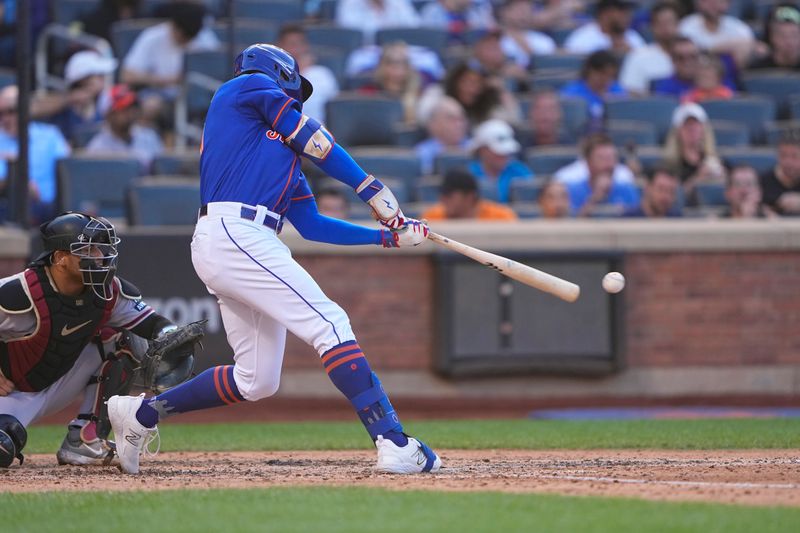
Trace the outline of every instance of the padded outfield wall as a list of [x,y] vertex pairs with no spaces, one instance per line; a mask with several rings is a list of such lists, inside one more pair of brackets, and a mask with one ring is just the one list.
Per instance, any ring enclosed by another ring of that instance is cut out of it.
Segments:
[[[305,242],[289,228],[282,235],[299,262],[318,280],[324,291],[347,310],[362,346],[395,396],[469,398],[665,398],[722,396],[800,398],[800,221],[634,221],[596,220],[553,223],[525,222],[514,224],[437,224],[437,231],[466,243],[510,256],[581,282],[584,295],[575,307],[514,283],[509,287],[497,274],[430,245],[405,252],[367,247],[344,248]],[[209,318],[210,336],[199,362],[202,367],[230,360],[214,298],[207,294],[191,269],[188,248],[191,228],[123,230],[120,274],[134,281],[160,311],[179,321]],[[290,337],[280,395],[287,397],[324,397],[338,395],[321,370],[313,350]],[[28,251],[19,233],[0,229],[0,273],[6,275],[22,268]],[[598,288],[604,269],[622,269],[629,283],[621,295],[610,298]]]

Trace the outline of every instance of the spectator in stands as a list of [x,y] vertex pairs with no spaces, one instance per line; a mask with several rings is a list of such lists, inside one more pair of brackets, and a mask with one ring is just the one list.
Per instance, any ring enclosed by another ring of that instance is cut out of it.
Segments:
[[220,42],[212,30],[204,25],[205,9],[204,5],[187,1],[179,1],[169,5],[170,19],[146,29],[137,37],[123,62],[121,76],[121,81],[136,88],[148,89],[139,95],[142,99],[143,119],[152,123],[157,121],[159,115],[164,113],[164,101],[175,99],[182,78],[184,55],[188,52],[194,52],[214,50],[220,46]]
[[474,44],[470,61],[474,63],[476,67],[489,77],[490,83],[500,88],[504,88],[512,92],[524,92],[528,90],[528,72],[511,59],[504,51],[501,45],[502,30],[496,29],[483,32]]
[[619,68],[618,62],[614,54],[604,49],[593,53],[587,57],[582,67],[580,79],[568,83],[561,90],[561,96],[580,98],[587,102],[587,129],[591,132],[600,131],[604,128],[605,112],[605,99],[610,96],[625,96],[626,92],[616,80]]
[[322,187],[316,194],[316,200],[318,211],[323,215],[344,220],[349,218],[350,205],[347,198],[341,190],[330,187]]
[[451,43],[464,43],[464,33],[471,30],[484,30],[494,27],[496,23],[492,11],[492,3],[487,0],[437,0],[428,3],[422,7],[420,15],[421,26],[445,30],[449,33]]
[[429,135],[427,139],[417,144],[415,148],[416,153],[420,160],[423,175],[433,174],[435,158],[443,152],[466,152],[468,147],[468,123],[463,107],[454,99],[444,95],[437,103],[426,126]]
[[777,149],[777,166],[761,178],[761,185],[763,192],[763,201],[765,205],[779,215],[788,216],[800,216],[800,130],[788,130],[780,139]]
[[484,221],[512,221],[517,220],[517,216],[511,208],[486,199],[481,198],[479,187],[475,177],[469,171],[462,169],[451,169],[445,174],[440,193],[440,201],[422,214],[421,218],[430,221],[449,219],[476,219]]
[[410,0],[339,0],[336,11],[336,24],[342,27],[355,29],[363,32],[365,39],[365,43],[372,43],[376,32],[381,29],[388,28],[411,27],[420,27],[420,18]]
[[569,192],[572,213],[581,216],[590,216],[598,207],[608,204],[617,206],[617,214],[621,214],[625,208],[635,206],[639,201],[639,195],[634,183],[634,175],[628,167],[619,163],[619,154],[611,138],[603,133],[596,133],[586,138],[583,144],[582,158],[558,170],[552,178],[565,185]]
[[540,192],[537,200],[542,218],[553,219],[565,218],[570,216],[570,200],[568,190],[564,184],[551,178],[544,186]]
[[623,216],[627,217],[672,218],[682,216],[680,209],[676,206],[680,185],[677,175],[667,167],[659,167],[647,176],[647,182],[641,202],[636,206],[626,209]]
[[755,44],[754,35],[749,26],[737,18],[726,14],[730,6],[730,0],[695,0],[696,13],[684,17],[679,24],[679,31],[682,35],[691,39],[702,49],[715,54],[727,54],[734,58],[738,65],[746,65],[749,60]]
[[520,161],[515,158],[521,147],[514,137],[514,132],[509,124],[497,119],[491,119],[476,127],[469,147],[474,153],[476,157],[469,165],[468,170],[476,176],[478,180],[493,184],[491,188],[496,188],[498,202],[509,203],[511,183],[520,180],[531,180],[534,176],[533,171]]
[[584,23],[587,17],[584,12],[586,6],[584,0],[545,0],[532,2],[534,11],[531,23],[532,28],[539,31],[548,32],[573,28],[580,23]]
[[565,129],[561,104],[557,93],[552,90],[541,90],[533,93],[530,98],[530,103],[528,111],[528,128],[531,132],[530,141],[532,146],[541,146],[567,144],[572,142],[569,132]]
[[520,122],[520,109],[515,97],[504,87],[500,86],[478,66],[473,62],[458,64],[449,71],[442,86],[436,85],[429,86],[423,94],[418,105],[417,115],[419,123],[426,123],[431,111],[438,100],[443,94],[454,98],[463,106],[470,124],[474,126],[491,118],[499,119],[514,124]]
[[112,26],[115,22],[137,18],[144,16],[142,5],[142,0],[101,0],[101,2],[90,12],[81,18],[82,29],[84,32],[104,38],[108,41],[111,41],[111,32]]
[[362,87],[359,91],[371,94],[377,94],[398,100],[402,103],[404,111],[404,119],[407,124],[414,124],[416,120],[416,105],[420,95],[422,83],[420,75],[411,65],[407,47],[404,42],[399,41],[384,46],[379,63],[374,72],[373,81]]
[[578,54],[589,54],[601,50],[610,50],[616,53],[624,54],[645,44],[644,39],[636,32],[630,28],[633,7],[635,7],[636,3],[623,0],[600,0],[595,6],[595,20],[576,29],[570,34],[563,45],[567,52]]
[[794,4],[781,3],[773,8],[765,24],[764,39],[768,48],[768,53],[755,61],[750,65],[749,69],[785,69],[795,71],[800,70],[800,9]]
[[43,95],[36,95],[31,105],[31,113],[34,118],[45,120],[59,127],[65,138],[72,140],[76,132],[101,122],[108,105],[108,93],[110,89],[107,82],[107,75],[113,73],[117,66],[117,61],[109,57],[104,57],[94,50],[84,50],[72,55],[66,65],[65,72],[66,91],[48,93]]
[[502,24],[503,32],[500,44],[505,55],[510,58],[521,68],[526,70],[535,64],[535,56],[552,54],[556,52],[556,43],[551,37],[543,33],[532,30],[534,10],[530,0],[508,0],[500,9],[500,17]]
[[285,24],[280,28],[277,41],[277,45],[284,49],[294,57],[303,76],[311,82],[314,88],[312,95],[303,104],[303,113],[320,122],[325,123],[325,104],[339,93],[338,83],[332,71],[327,67],[316,63],[316,59],[307,40],[305,29],[300,24]]
[[663,153],[663,159],[666,164],[675,169],[683,187],[685,196],[690,205],[695,204],[693,190],[696,183],[708,183],[721,182],[724,177],[724,168],[717,152],[714,133],[705,110],[696,103],[687,103],[677,107],[672,116],[672,127],[667,137]]
[[699,59],[695,81],[692,88],[683,94],[681,98],[681,102],[701,102],[707,100],[731,99],[734,95],[733,91],[723,83],[724,67],[722,63],[716,56],[706,53],[702,53]]
[[153,129],[136,124],[139,113],[139,109],[136,95],[127,85],[117,85],[112,88],[111,95],[111,103],[107,113],[105,123],[101,131],[91,139],[86,149],[86,153],[124,155],[135,157],[139,162],[145,175],[150,169],[154,158],[163,152],[163,145],[158,135]]
[[[29,146],[29,191],[31,219],[32,223],[40,223],[55,216],[55,205],[57,188],[56,179],[56,161],[70,154],[70,147],[57,127],[39,122],[30,122],[28,130]],[[19,152],[17,115],[18,87],[11,85],[0,90],[0,189],[6,185],[8,176],[8,163],[16,160]]]
[[693,41],[685,37],[677,37],[672,42],[669,49],[674,71],[672,75],[652,82],[652,93],[678,98],[685,92],[692,88],[695,80],[699,64],[700,51]]
[[620,76],[620,85],[627,91],[636,95],[643,95],[649,93],[651,81],[670,77],[673,73],[673,64],[669,54],[669,46],[678,33],[678,23],[680,16],[678,9],[674,3],[667,1],[661,1],[653,6],[650,12],[650,23],[654,42],[635,49],[626,55],[622,65]]
[[773,212],[766,209],[762,202],[762,190],[756,170],[751,165],[738,165],[733,168],[728,175],[725,193],[729,206],[720,216],[724,218],[764,218],[768,216],[775,216]]

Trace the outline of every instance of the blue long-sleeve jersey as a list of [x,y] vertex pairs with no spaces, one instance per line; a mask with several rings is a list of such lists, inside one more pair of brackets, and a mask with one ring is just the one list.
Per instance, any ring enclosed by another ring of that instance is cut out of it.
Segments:
[[[274,212],[286,216],[305,238],[337,244],[379,244],[383,242],[381,230],[375,230],[322,216],[318,213],[311,189],[300,168],[300,153],[284,140],[292,136],[302,119],[301,104],[284,93],[274,81],[262,74],[247,74],[235,78],[222,85],[213,97],[207,116],[202,140],[200,167],[202,205],[214,202],[238,202],[250,205],[262,205]],[[329,175],[355,188],[367,175],[340,146],[335,145],[324,160],[314,162]]]

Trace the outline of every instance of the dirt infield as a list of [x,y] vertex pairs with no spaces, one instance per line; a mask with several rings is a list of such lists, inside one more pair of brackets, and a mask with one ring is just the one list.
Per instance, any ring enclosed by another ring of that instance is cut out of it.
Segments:
[[31,455],[22,466],[0,472],[0,492],[73,491],[105,491],[265,487],[276,486],[368,486],[402,490],[420,489],[454,491],[496,491],[526,493],[542,492],[574,495],[619,496],[661,500],[708,501],[754,505],[800,506],[800,458],[795,450],[708,451],[642,451],[620,450],[584,451],[529,451],[507,450],[478,451],[446,450],[441,453],[445,466],[437,475],[401,476],[378,474],[373,471],[374,453],[365,451],[307,452],[259,452],[163,453],[156,457],[143,459],[142,473],[137,476],[124,476],[114,467],[58,467],[53,455]]

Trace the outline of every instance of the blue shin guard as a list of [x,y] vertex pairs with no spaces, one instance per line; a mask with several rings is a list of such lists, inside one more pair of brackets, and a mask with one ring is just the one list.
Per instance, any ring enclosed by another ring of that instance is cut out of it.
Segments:
[[379,435],[391,440],[399,446],[404,446],[408,442],[398,417],[385,392],[378,377],[371,369],[358,344],[354,341],[348,341],[333,348],[322,355],[322,362],[332,382],[350,401],[374,442]]

